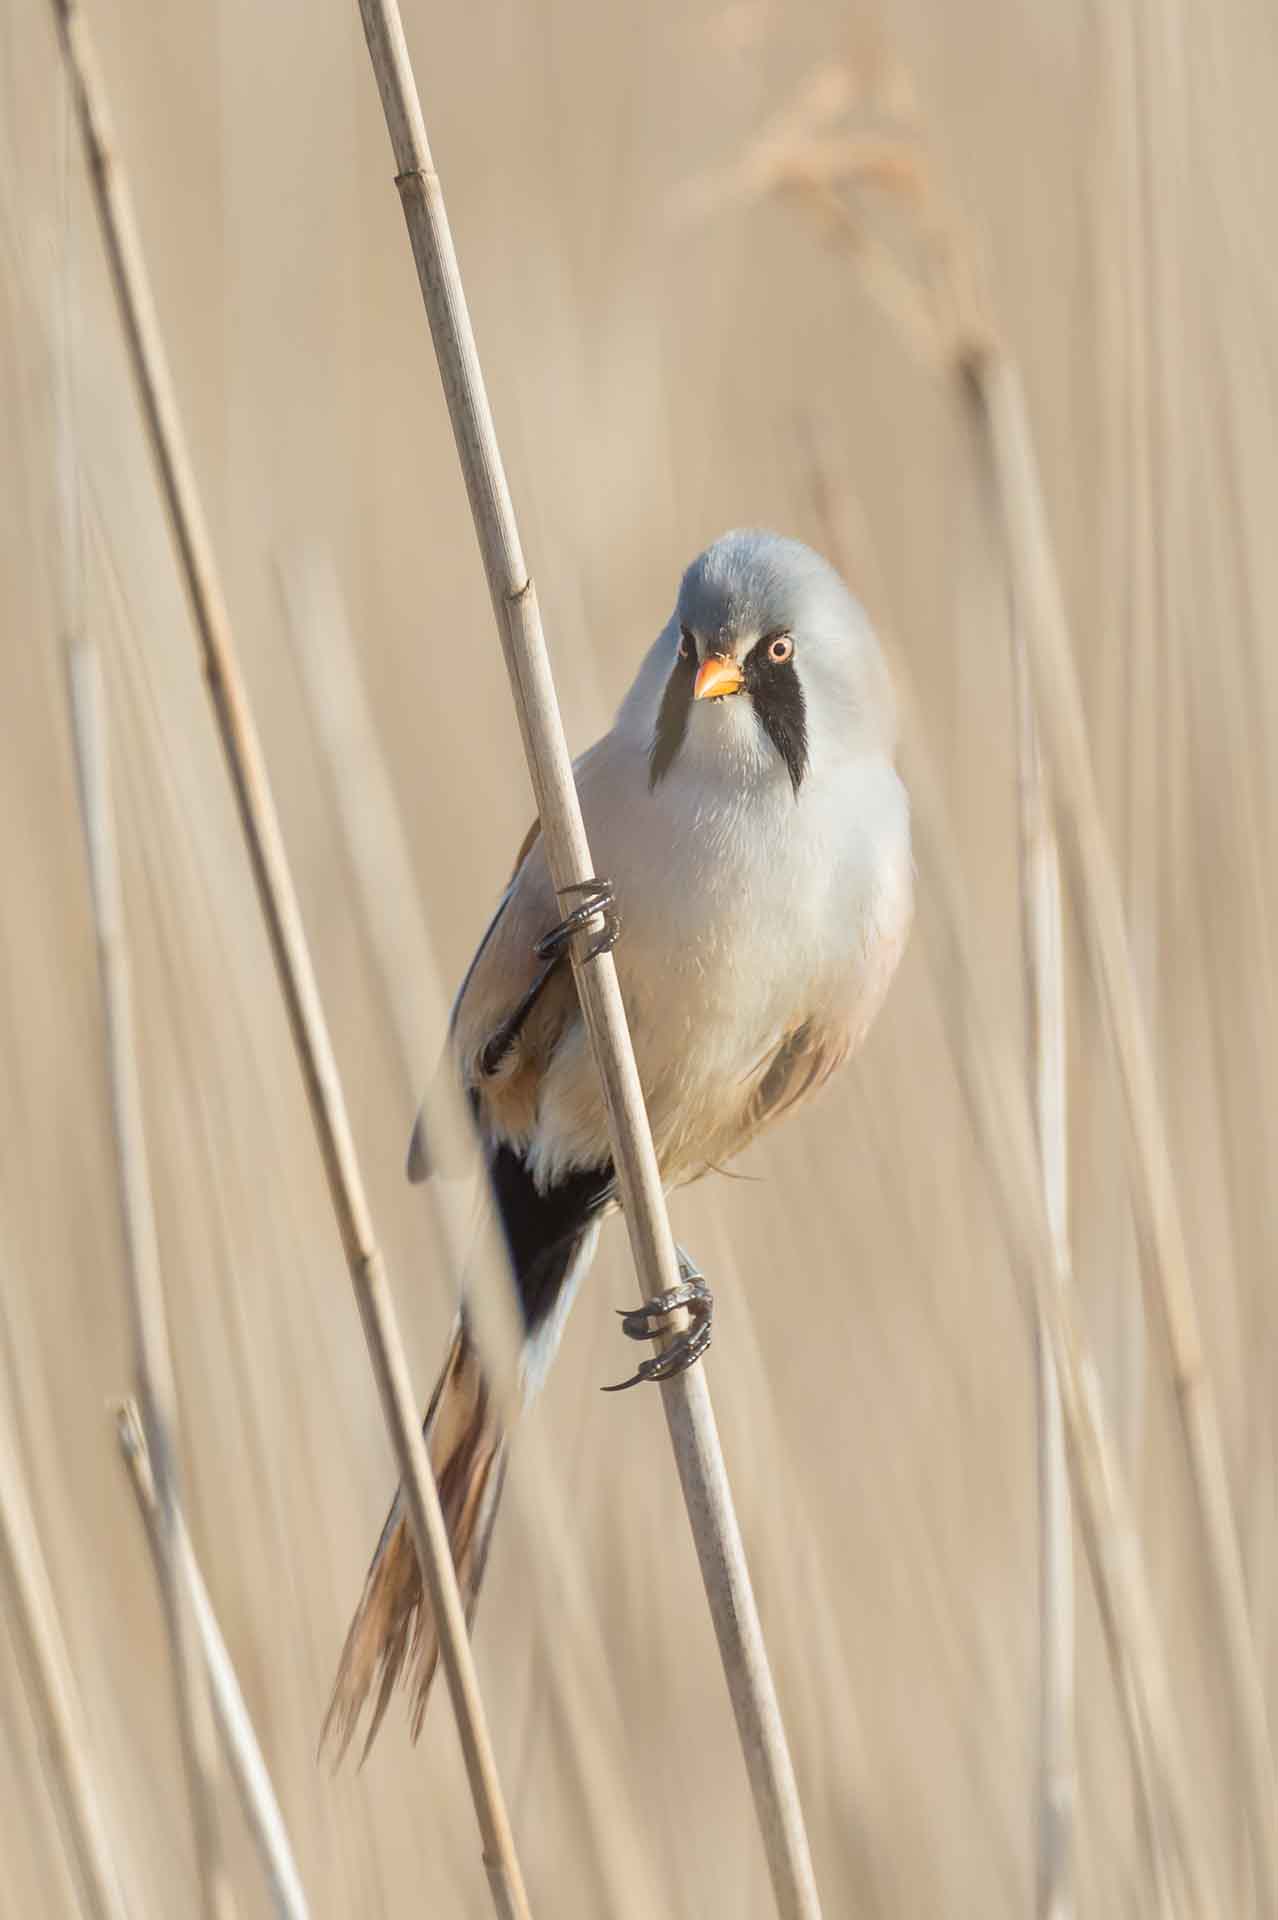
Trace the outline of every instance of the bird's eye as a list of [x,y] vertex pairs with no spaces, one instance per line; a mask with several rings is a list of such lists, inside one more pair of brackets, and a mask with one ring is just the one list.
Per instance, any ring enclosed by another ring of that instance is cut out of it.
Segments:
[[768,659],[775,664],[782,664],[790,660],[794,651],[794,643],[792,637],[787,634],[781,634],[774,637],[769,643],[767,651]]
[[688,660],[693,657],[694,649],[693,637],[686,627],[681,627],[678,649],[679,659]]

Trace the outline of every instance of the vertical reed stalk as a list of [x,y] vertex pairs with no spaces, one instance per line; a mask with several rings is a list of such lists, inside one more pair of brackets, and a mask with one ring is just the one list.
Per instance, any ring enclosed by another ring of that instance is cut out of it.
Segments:
[[[278,1920],[309,1920],[309,1909],[276,1795],[182,1515],[178,1517],[179,1574],[189,1594],[209,1684],[214,1716],[244,1814],[256,1846]],[[129,1400],[116,1412],[117,1437],[157,1566],[162,1549],[158,1493],[143,1427],[136,1405]]]
[[111,798],[100,664],[86,630],[80,472],[75,427],[72,255],[69,240],[69,156],[72,122],[65,89],[61,90],[60,231],[53,290],[56,350],[54,461],[58,516],[59,614],[79,800],[86,847],[103,1006],[108,1076],[116,1146],[138,1388],[163,1457],[161,1484],[155,1491],[155,1566],[171,1645],[180,1736],[194,1824],[198,1870],[205,1913],[230,1916],[233,1910],[221,1847],[215,1752],[202,1674],[194,1658],[192,1620],[175,1574],[173,1532],[178,1520],[178,1463],[176,1455],[176,1386],[169,1348],[131,1015],[130,968]]
[[217,1755],[209,1697],[192,1606],[179,1569],[180,1489],[176,1389],[168,1335],[133,1028],[130,971],[110,793],[100,668],[95,650],[81,643],[69,648],[68,675],[80,807],[88,861],[133,1328],[136,1382],[155,1470],[157,1497],[157,1566],[172,1654],[180,1734],[194,1829],[203,1910],[207,1920],[231,1920],[235,1910],[223,1854],[217,1806]]
[[[1029,1103],[1010,1074],[976,988],[977,962],[960,880],[962,864],[922,729],[907,664],[899,655],[891,663],[902,716],[903,747],[914,822],[921,897],[936,916],[943,952],[935,975],[947,1007],[946,1034],[986,1167],[1012,1270],[1031,1285],[1038,1334],[1046,1344],[1054,1368],[1075,1508],[1117,1686],[1151,1852],[1161,1920],[1189,1914],[1210,1920],[1220,1911],[1210,1892],[1207,1864],[1196,1843],[1188,1775],[1139,1540],[1101,1400],[1097,1371],[1080,1324],[1068,1262],[1061,1266],[1040,1170]],[[818,459],[815,495],[832,553],[846,545],[831,478]],[[1181,1865],[1173,1886],[1173,1853]]]
[[[1028,1064],[1046,1216],[1061,1286],[1073,1285],[1069,1239],[1065,999],[1059,861],[1043,774],[1020,604],[1013,595],[1011,609],[1013,673],[1017,725],[1019,844],[1022,943],[1028,1023]],[[1040,1321],[1035,1328],[1039,1579],[1039,1692],[1037,1920],[1070,1920],[1074,1910],[1074,1828],[1077,1776],[1074,1730],[1074,1582],[1071,1514],[1059,1388],[1047,1334]]]
[[1027,1101],[1006,1066],[978,993],[974,945],[958,880],[961,865],[928,760],[912,751],[908,780],[918,829],[916,847],[922,890],[935,910],[944,945],[935,977],[949,1008],[944,1028],[955,1049],[955,1065],[987,1166],[1013,1270],[1030,1280],[1057,1377],[1076,1512],[1120,1692],[1138,1777],[1148,1785],[1151,1827],[1175,1837],[1183,1904],[1173,1910],[1209,1920],[1220,1912],[1192,1813],[1193,1801],[1156,1617],[1153,1610],[1139,1540],[1108,1431],[1097,1374],[1076,1316],[1073,1294],[1056,1262]]
[[1023,391],[1014,363],[995,347],[972,354],[967,366],[985,424],[1035,687],[1035,709],[1049,755],[1057,807],[1123,1094],[1132,1196],[1147,1288],[1161,1310],[1171,1357],[1172,1375],[1222,1633],[1225,1664],[1244,1766],[1248,1822],[1262,1910],[1278,1914],[1278,1804],[1262,1677],[1255,1649],[1214,1394],[1207,1370],[1176,1185],[1127,940],[1118,883],[1100,812],[1062,598],[1046,524]]
[[[202,509],[183,435],[132,208],[112,136],[100,75],[79,0],[51,0],[72,82],[89,173],[130,355],[201,647],[203,663],[369,1352],[398,1464],[416,1549],[429,1588],[494,1903],[502,1920],[527,1920],[529,1908],[498,1776],[434,1479],[430,1468],[382,1256],[377,1246],[342,1090],[260,745],[250,710]],[[166,1457],[148,1434],[160,1485]]]
[[[433,165],[398,8],[392,0],[361,0],[360,9],[394,154],[398,185],[514,696],[553,881],[560,892],[590,876],[592,867],[532,581],[526,567],[482,377],[438,176]],[[778,1909],[786,1920],[817,1920],[819,1903],[796,1785],[702,1367],[661,1383],[664,1407],[768,1857]],[[605,954],[583,966],[573,954],[577,988],[603,1088],[628,1234],[644,1293],[651,1297],[677,1284],[679,1270],[612,957]]]

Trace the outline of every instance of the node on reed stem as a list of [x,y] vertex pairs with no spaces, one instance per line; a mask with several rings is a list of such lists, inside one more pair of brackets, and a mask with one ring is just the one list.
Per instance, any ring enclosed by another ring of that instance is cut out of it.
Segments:
[[201,1896],[206,1920],[233,1920],[235,1909],[225,1864],[217,1805],[217,1756],[206,1676],[201,1659],[192,1605],[178,1566],[181,1497],[175,1380],[170,1350],[133,1027],[130,970],[109,783],[103,700],[97,651],[83,643],[73,643],[66,662],[78,791],[87,856],[105,1034],[107,1069],[116,1154],[138,1394],[148,1431],[157,1493],[157,1568],[172,1656],[179,1729],[195,1836]]

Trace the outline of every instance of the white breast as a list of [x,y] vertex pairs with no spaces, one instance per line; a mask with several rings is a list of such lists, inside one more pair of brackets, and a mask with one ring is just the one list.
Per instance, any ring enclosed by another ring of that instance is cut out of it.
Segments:
[[[886,757],[848,759],[834,776],[809,777],[796,800],[788,780],[716,780],[704,762],[680,764],[650,793],[646,754],[612,734],[582,760],[577,774],[596,869],[614,880],[622,925],[616,961],[662,1165],[686,1159],[689,1141],[704,1138],[707,1160],[732,1150],[732,1131],[751,1077],[793,1028],[811,1019],[839,1023],[858,1041],[882,998],[908,928],[911,897],[908,807],[900,781]],[[603,1132],[603,1113],[582,1034],[562,1042],[542,1090],[539,1150],[553,1160],[574,1159]]]

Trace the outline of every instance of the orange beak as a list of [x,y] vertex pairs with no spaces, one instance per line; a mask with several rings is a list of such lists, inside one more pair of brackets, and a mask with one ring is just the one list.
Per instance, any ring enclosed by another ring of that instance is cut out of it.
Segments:
[[712,656],[705,659],[699,668],[695,679],[693,693],[694,699],[719,699],[740,692],[743,686],[743,677],[739,666],[732,660]]

